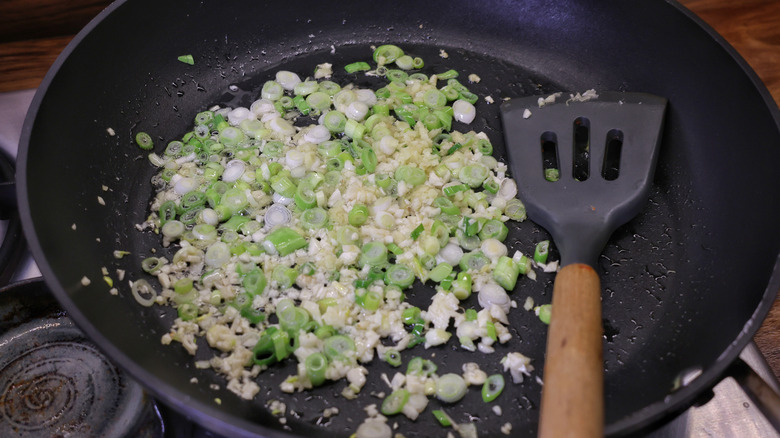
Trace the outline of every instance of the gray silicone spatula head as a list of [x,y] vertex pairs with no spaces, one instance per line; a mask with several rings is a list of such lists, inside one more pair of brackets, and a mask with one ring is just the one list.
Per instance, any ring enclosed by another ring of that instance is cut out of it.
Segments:
[[587,99],[571,99],[569,94],[563,94],[540,107],[540,96],[513,99],[502,104],[501,111],[510,169],[517,184],[519,197],[525,205],[529,218],[549,231],[561,254],[561,264],[582,263],[595,267],[598,257],[614,230],[637,215],[643,206],[654,175],[667,99],[650,94],[638,93],[604,92],[594,98],[586,92]]

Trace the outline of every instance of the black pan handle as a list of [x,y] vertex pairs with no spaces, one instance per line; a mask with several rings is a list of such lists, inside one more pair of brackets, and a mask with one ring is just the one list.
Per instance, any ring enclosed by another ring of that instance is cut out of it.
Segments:
[[780,433],[780,395],[742,359],[738,358],[727,370],[727,375],[731,376],[741,387],[748,397],[776,430]]

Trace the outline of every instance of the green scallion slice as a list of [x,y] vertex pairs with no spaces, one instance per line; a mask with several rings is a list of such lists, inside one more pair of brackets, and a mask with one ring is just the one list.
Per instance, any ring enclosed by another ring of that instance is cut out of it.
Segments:
[[135,137],[135,142],[141,149],[146,150],[151,150],[154,145],[152,137],[148,133],[144,132],[138,132]]
[[458,374],[452,373],[448,373],[439,377],[436,383],[436,397],[446,403],[454,403],[462,399],[465,395],[467,391],[467,386],[465,380]]
[[315,352],[306,357],[304,363],[304,367],[306,371],[306,374],[313,386],[319,386],[323,384],[326,379],[326,372],[329,362],[327,357],[323,353]]
[[410,396],[410,392],[406,388],[401,388],[394,391],[384,399],[380,410],[383,415],[394,415],[402,412],[403,408],[409,400]]
[[481,392],[482,398],[485,403],[489,403],[495,400],[502,392],[505,386],[505,380],[502,374],[494,374],[489,376],[483,384]]
[[410,287],[414,282],[415,278],[414,271],[405,265],[399,264],[394,264],[387,269],[384,280],[386,284],[395,285],[404,289]]

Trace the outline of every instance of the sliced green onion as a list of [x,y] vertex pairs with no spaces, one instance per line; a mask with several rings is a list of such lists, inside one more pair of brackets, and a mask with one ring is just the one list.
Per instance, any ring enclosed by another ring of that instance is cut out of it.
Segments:
[[331,96],[335,95],[337,93],[341,90],[341,86],[335,82],[326,80],[319,83],[319,90]]
[[160,258],[154,257],[150,257],[143,260],[141,264],[142,269],[146,272],[150,274],[154,275],[159,272],[159,271],[164,264],[164,260]]
[[278,82],[274,81],[268,81],[264,83],[261,92],[261,98],[273,101],[277,101],[283,96],[284,90],[282,86]]
[[421,316],[421,310],[417,307],[413,307],[405,308],[402,312],[402,322],[407,325],[410,325],[418,323],[424,322]]
[[277,158],[277,157],[281,156],[282,152],[284,148],[284,144],[278,141],[271,141],[267,142],[263,148],[263,155],[273,158]]
[[500,256],[493,272],[493,279],[506,290],[510,291],[514,289],[521,270],[520,264],[516,263],[512,258],[505,256]]
[[286,175],[278,175],[271,178],[271,186],[274,191],[280,195],[286,198],[290,198],[294,197],[297,190],[295,183]]
[[293,198],[296,206],[303,210],[309,209],[317,205],[316,197],[315,193],[309,185],[304,183],[300,183],[297,188],[295,194]]
[[482,398],[485,403],[489,403],[495,400],[502,392],[505,386],[505,380],[502,374],[494,374],[489,376],[484,383],[481,390]]
[[464,271],[472,270],[477,271],[481,270],[485,266],[490,264],[490,260],[480,251],[474,251],[466,254],[460,259],[459,267]]
[[442,93],[445,95],[448,101],[453,101],[459,98],[459,94],[458,90],[448,85],[441,88]]
[[193,282],[192,278],[185,277],[178,280],[174,283],[174,292],[178,295],[184,295],[188,293],[193,290]]
[[385,283],[391,285],[395,285],[404,289],[411,286],[414,282],[415,276],[412,270],[407,266],[400,264],[394,264],[388,268],[385,274]]
[[350,225],[356,226],[360,226],[364,224],[368,220],[369,214],[368,208],[364,205],[360,204],[356,204],[350,211],[348,215],[348,221]]
[[194,65],[194,57],[190,54],[185,54],[187,55],[182,55],[177,57],[177,60],[183,63],[190,65]]
[[388,250],[392,253],[397,256],[403,254],[404,250],[396,244],[394,243],[388,243],[387,246]]
[[380,409],[383,415],[394,415],[400,413],[409,400],[410,396],[410,392],[406,388],[401,388],[394,391],[384,399]]
[[[414,57],[412,60],[412,67],[415,69],[420,69],[424,67],[424,61],[422,58],[418,57]],[[427,80],[427,77],[425,77],[425,80]]]
[[401,70],[396,69],[392,69],[387,71],[385,76],[392,82],[405,82],[408,78],[408,74]]
[[454,215],[456,214],[460,214],[460,208],[454,205],[452,201],[445,197],[436,197],[433,202],[433,206],[441,209],[442,213]]
[[459,92],[459,99],[467,102],[473,105],[477,102],[478,98],[476,94],[466,90]]
[[265,237],[264,247],[271,253],[277,253],[283,257],[293,252],[306,246],[308,243],[298,232],[288,227],[283,227],[277,228]]
[[331,104],[330,96],[326,93],[321,91],[315,91],[308,95],[305,100],[308,105],[315,111],[321,112],[330,108]]
[[[343,112],[338,111],[334,110],[326,113],[323,117],[323,125],[331,132],[335,133],[339,133],[344,132],[347,123],[347,119]],[[330,144],[328,146],[331,150],[335,147]],[[339,145],[339,154],[340,152],[340,143],[336,142],[332,142]]]
[[382,65],[393,63],[395,60],[404,55],[403,50],[399,47],[395,45],[388,44],[386,45],[381,45],[374,50],[373,55],[373,60],[381,66]]
[[335,329],[329,325],[323,325],[319,327],[314,331],[315,336],[319,339],[325,339],[334,336],[336,333]]
[[463,147],[462,143],[455,143],[447,150],[445,155],[449,156],[450,155],[454,154],[455,152],[459,150]]
[[508,200],[505,206],[504,210],[504,214],[508,217],[513,220],[520,221],[524,221],[526,218],[526,210],[524,204],[518,198],[513,198]]
[[263,271],[259,268],[254,268],[245,275],[242,280],[242,285],[247,292],[253,295],[258,295],[262,294],[266,287],[267,281]]
[[358,304],[364,308],[369,311],[375,311],[383,304],[384,300],[384,294],[380,291],[372,290],[368,290],[361,296],[360,296]]
[[355,344],[353,340],[346,336],[342,335],[335,335],[323,340],[323,350],[326,356],[331,360],[343,360],[355,351]]
[[407,366],[406,374],[409,374],[419,376],[432,376],[437,370],[437,366],[431,361],[420,357],[412,358]]
[[272,278],[277,284],[280,289],[288,289],[294,285],[299,273],[296,269],[287,266],[281,265],[277,265],[272,272]]
[[451,292],[460,300],[465,300],[471,295],[472,291],[472,279],[471,275],[465,272],[459,272],[456,279],[452,283],[452,287]]
[[453,268],[449,263],[442,262],[429,272],[429,278],[435,282],[439,283],[449,276],[453,272]]
[[399,68],[403,70],[409,70],[413,68],[413,58],[408,55],[404,55],[397,58],[395,62],[398,67]]
[[437,78],[441,80],[447,80],[457,78],[459,74],[456,70],[452,69],[449,70],[438,74],[437,73]]
[[506,238],[508,234],[508,229],[505,224],[501,221],[496,219],[490,219],[484,223],[479,233],[479,237],[483,240],[490,239],[495,239],[503,242]]
[[497,194],[500,188],[498,182],[491,178],[487,178],[482,184],[482,188],[486,191],[492,194]]
[[361,161],[363,165],[368,173],[374,173],[377,165],[377,159],[376,154],[372,148],[369,146],[364,148],[361,152]]
[[387,349],[384,355],[384,359],[390,366],[395,367],[399,367],[402,363],[402,358],[401,354],[398,350],[394,349]]
[[484,166],[480,164],[470,164],[461,168],[458,175],[458,179],[462,182],[469,185],[472,188],[480,187],[488,176],[490,171]]
[[279,326],[285,331],[291,335],[293,335],[303,328],[310,320],[310,315],[306,310],[291,303],[289,305],[279,310],[279,305],[277,305],[276,314],[279,320]]
[[533,257],[533,260],[537,263],[543,264],[546,263],[548,257],[550,242],[549,240],[540,241],[536,246]]
[[387,262],[387,247],[381,242],[376,241],[364,244],[361,250],[360,263],[361,266],[369,265],[372,266],[378,266]]
[[486,156],[492,154],[493,150],[492,144],[487,140],[485,139],[479,139],[476,147],[477,151]]
[[387,188],[391,185],[393,181],[388,175],[384,174],[379,174],[375,176],[375,184],[379,187],[383,189]]
[[344,68],[347,73],[354,73],[360,71],[367,71],[371,69],[371,67],[368,63],[360,61],[361,62],[354,62],[346,65]]
[[355,245],[359,242],[360,238],[358,231],[354,226],[346,225],[335,230],[335,237],[338,243],[342,245]]
[[165,201],[160,207],[158,211],[158,217],[159,215],[161,225],[163,225],[167,222],[176,219],[176,212],[177,208],[174,201]]
[[424,230],[424,228],[423,224],[419,224],[411,233],[410,236],[413,240],[417,240],[417,239]]
[[544,176],[547,181],[554,182],[559,180],[560,178],[560,173],[559,169],[553,168],[549,168],[544,170]]
[[184,321],[190,321],[195,319],[198,315],[198,306],[192,303],[187,302],[180,304],[177,308],[177,313],[180,319]]
[[417,122],[419,109],[415,105],[411,104],[405,104],[395,107],[393,110],[395,114],[399,119],[408,123],[413,128]]
[[454,184],[456,185],[445,186],[442,190],[445,195],[449,197],[454,196],[456,193],[464,191],[469,190],[469,186],[465,184]]
[[302,115],[308,115],[312,108],[311,107],[303,96],[299,95],[293,98],[293,103],[294,105]]
[[328,367],[328,359],[323,353],[315,352],[306,357],[304,363],[306,374],[313,386],[319,386],[323,384],[326,379],[326,371]]
[[323,209],[319,207],[314,207],[304,211],[301,215],[300,221],[302,226],[307,229],[318,229],[322,228],[326,226],[328,222],[328,213]]
[[458,374],[452,373],[448,373],[439,377],[436,382],[436,397],[446,403],[454,403],[462,399],[465,395],[467,391],[467,386],[465,380]]
[[549,325],[551,317],[551,304],[545,304],[538,307],[538,316],[540,320],[544,323]]
[[447,104],[447,99],[445,95],[440,90],[434,89],[430,89],[424,93],[423,98],[423,103],[427,106],[431,108],[437,108],[442,107]]
[[144,150],[151,150],[154,145],[153,141],[151,137],[148,133],[144,132],[138,132],[135,137],[135,141],[138,146]]
[[406,165],[402,165],[397,168],[394,175],[395,179],[399,181],[403,181],[412,186],[417,186],[424,183],[426,181],[427,177],[424,170],[420,168],[412,166]]
[[362,138],[366,131],[365,126],[356,121],[352,119],[347,119],[345,123],[344,133],[349,137],[355,139],[355,138],[359,139]]
[[464,230],[460,228],[456,230],[456,237],[459,245],[464,249],[470,251],[477,249],[481,246],[481,242],[480,238],[476,235],[468,236],[464,231]]
[[432,413],[441,426],[445,427],[449,427],[453,425],[451,418],[442,410],[433,410]]

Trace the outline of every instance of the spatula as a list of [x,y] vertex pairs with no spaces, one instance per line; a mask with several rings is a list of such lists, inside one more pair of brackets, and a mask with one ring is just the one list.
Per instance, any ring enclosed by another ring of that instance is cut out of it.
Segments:
[[602,437],[604,432],[602,330],[599,276],[596,271],[598,258],[614,230],[637,215],[644,205],[654,175],[667,99],[653,95],[640,93],[604,92],[595,97],[592,92],[574,99],[567,93],[541,103],[538,96],[508,100],[500,107],[511,173],[518,185],[518,195],[525,205],[528,217],[550,233],[561,255],[561,268],[556,277],[553,291],[551,320],[548,334],[539,429],[539,437]]

